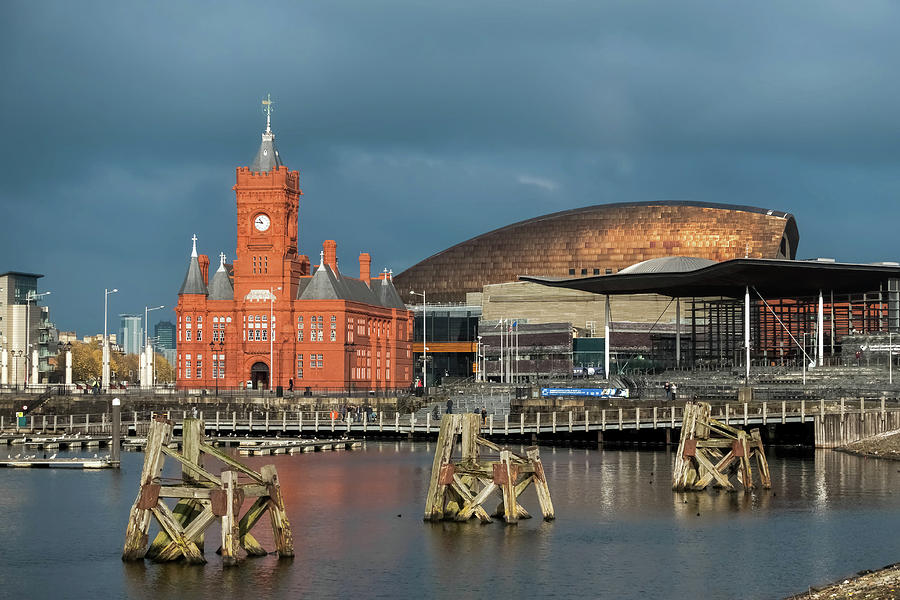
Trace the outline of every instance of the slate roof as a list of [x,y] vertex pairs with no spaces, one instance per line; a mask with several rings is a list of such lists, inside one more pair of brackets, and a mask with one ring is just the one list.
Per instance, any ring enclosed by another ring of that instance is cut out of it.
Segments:
[[339,273],[335,273],[328,265],[321,265],[310,278],[301,278],[298,288],[297,299],[304,300],[328,300],[332,299],[349,301],[372,305],[405,310],[406,308],[394,286],[389,280],[384,280],[380,283],[373,282],[372,288],[360,279],[344,277]]
[[380,305],[389,308],[402,309],[406,309],[406,306],[393,284],[389,278],[383,278],[380,286],[377,286],[379,302]]
[[203,280],[197,255],[193,255],[190,260],[189,266],[183,282],[177,295],[192,294],[208,294],[207,288]]
[[220,263],[220,265],[213,277],[209,289],[208,300],[233,300],[234,293],[232,283],[228,273],[224,265]]
[[275,137],[274,133],[263,133],[260,147],[253,161],[250,166],[250,171],[261,172],[265,172],[277,167],[284,166],[279,153],[275,145]]

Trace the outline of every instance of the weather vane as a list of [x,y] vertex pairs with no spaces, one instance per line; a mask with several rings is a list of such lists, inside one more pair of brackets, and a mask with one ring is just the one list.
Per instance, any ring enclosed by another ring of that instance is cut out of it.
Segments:
[[267,117],[267,122],[266,133],[271,133],[271,126],[270,128],[271,120],[271,115],[273,108],[273,104],[271,100],[270,94],[267,93],[267,96],[265,100],[262,100],[263,110]]

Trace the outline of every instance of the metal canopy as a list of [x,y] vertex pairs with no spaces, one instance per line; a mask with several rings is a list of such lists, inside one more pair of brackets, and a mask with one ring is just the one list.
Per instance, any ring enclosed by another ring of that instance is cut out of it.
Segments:
[[520,275],[519,280],[550,286],[610,295],[651,293],[673,297],[693,297],[716,296],[739,298],[743,296],[747,286],[755,287],[766,298],[785,298],[815,295],[822,289],[839,293],[859,293],[878,290],[889,278],[900,278],[900,265],[839,263],[820,261],[802,261],[782,259],[761,259],[737,258],[690,271],[680,272],[657,272],[560,279]]

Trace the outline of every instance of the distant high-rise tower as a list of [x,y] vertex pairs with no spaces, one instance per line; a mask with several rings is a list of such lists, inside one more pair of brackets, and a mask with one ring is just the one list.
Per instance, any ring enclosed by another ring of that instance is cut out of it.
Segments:
[[142,317],[140,315],[120,314],[121,321],[120,330],[120,338],[119,342],[123,350],[127,354],[138,354],[142,351],[143,341]]
[[156,341],[155,347],[161,350],[175,350],[175,339],[176,329],[174,324],[170,321],[159,321],[154,328],[154,337]]

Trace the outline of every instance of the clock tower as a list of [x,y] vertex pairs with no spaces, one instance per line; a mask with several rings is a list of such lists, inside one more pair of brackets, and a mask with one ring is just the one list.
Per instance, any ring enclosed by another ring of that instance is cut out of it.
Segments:
[[302,193],[299,186],[299,172],[290,170],[283,164],[275,143],[275,136],[271,128],[271,103],[268,98],[263,102],[267,118],[266,130],[262,134],[261,145],[250,167],[239,167],[236,172],[236,184],[233,188],[236,194],[237,214],[237,244],[234,265],[234,298],[242,298],[252,290],[275,289],[290,290],[290,298],[294,298],[299,277],[308,274],[308,262],[298,255],[298,224],[299,200]]

